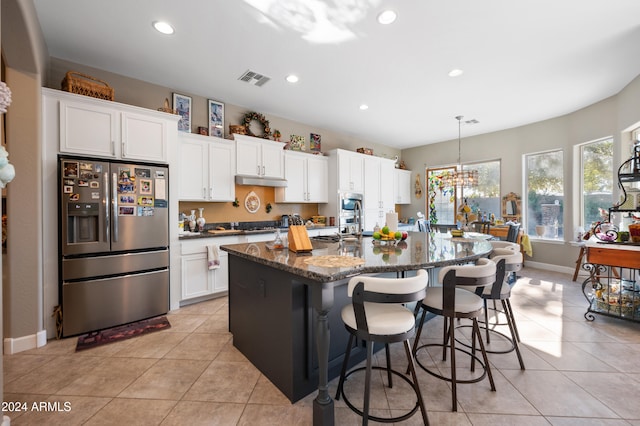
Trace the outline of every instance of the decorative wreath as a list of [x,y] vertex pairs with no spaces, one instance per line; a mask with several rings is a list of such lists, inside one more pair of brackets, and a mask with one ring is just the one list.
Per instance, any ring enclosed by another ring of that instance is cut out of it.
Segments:
[[[271,131],[270,127],[269,122],[264,116],[265,115],[255,112],[249,112],[245,114],[243,119],[243,123],[247,135],[259,137],[267,139],[271,135]],[[251,132],[250,127],[251,122],[255,120],[259,122],[263,125],[263,131],[262,135],[256,135]]]

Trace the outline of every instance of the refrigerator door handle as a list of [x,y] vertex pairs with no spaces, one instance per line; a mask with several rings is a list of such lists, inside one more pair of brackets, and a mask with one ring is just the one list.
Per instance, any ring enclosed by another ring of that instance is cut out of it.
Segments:
[[112,194],[113,216],[113,242],[117,242],[119,237],[118,232],[118,209],[117,186],[117,174],[112,172],[112,188],[111,186]]
[[105,241],[108,242],[110,241],[110,217],[109,202],[108,198],[109,196],[108,191],[109,185],[108,178],[108,174],[106,171],[103,176],[103,200],[105,211]]

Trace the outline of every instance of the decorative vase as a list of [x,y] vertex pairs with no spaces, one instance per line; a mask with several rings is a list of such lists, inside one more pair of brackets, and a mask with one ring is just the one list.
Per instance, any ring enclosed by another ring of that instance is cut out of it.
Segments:
[[191,210],[191,213],[189,217],[189,229],[191,232],[195,232],[196,228],[196,223],[195,210]]
[[199,208],[199,216],[196,220],[198,231],[202,232],[204,229],[204,228],[206,221],[204,217],[203,216],[203,212],[204,208]]
[[544,225],[536,225],[535,229],[537,237],[543,237],[545,234],[546,230],[546,226]]

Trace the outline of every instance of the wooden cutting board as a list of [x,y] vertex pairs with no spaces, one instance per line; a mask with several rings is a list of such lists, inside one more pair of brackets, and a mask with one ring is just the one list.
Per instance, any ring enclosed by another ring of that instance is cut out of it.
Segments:
[[216,235],[231,234],[237,234],[242,232],[239,230],[234,230],[228,229],[230,230],[224,229],[226,230],[208,230],[208,233]]

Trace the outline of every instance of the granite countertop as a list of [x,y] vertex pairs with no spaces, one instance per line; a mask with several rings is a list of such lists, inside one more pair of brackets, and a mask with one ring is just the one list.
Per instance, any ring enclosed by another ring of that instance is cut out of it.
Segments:
[[[179,234],[179,239],[182,240],[190,239],[209,238],[243,235],[249,235],[264,234],[275,233],[278,228],[281,233],[285,234],[289,231],[287,227],[278,227],[274,228],[253,230],[246,230],[238,229],[234,230],[228,229],[220,233],[213,234],[208,232],[209,230],[195,233],[187,232],[183,234]],[[307,227],[308,230],[321,229],[333,229],[337,232],[338,227]]]
[[[286,249],[274,250],[269,248],[265,242],[223,245],[219,248],[229,253],[265,265],[282,270],[319,282],[328,282],[337,281],[356,274],[369,273],[396,272],[464,263],[488,255],[492,249],[491,244],[486,241],[467,238],[452,238],[450,234],[413,232],[409,232],[409,238],[405,241],[398,242],[396,246],[375,245],[372,237],[365,237],[353,242],[332,243],[328,242],[312,241],[313,249],[311,253],[297,254]],[[315,266],[304,262],[310,256],[352,256],[364,259],[364,264],[358,266],[330,267]]]

